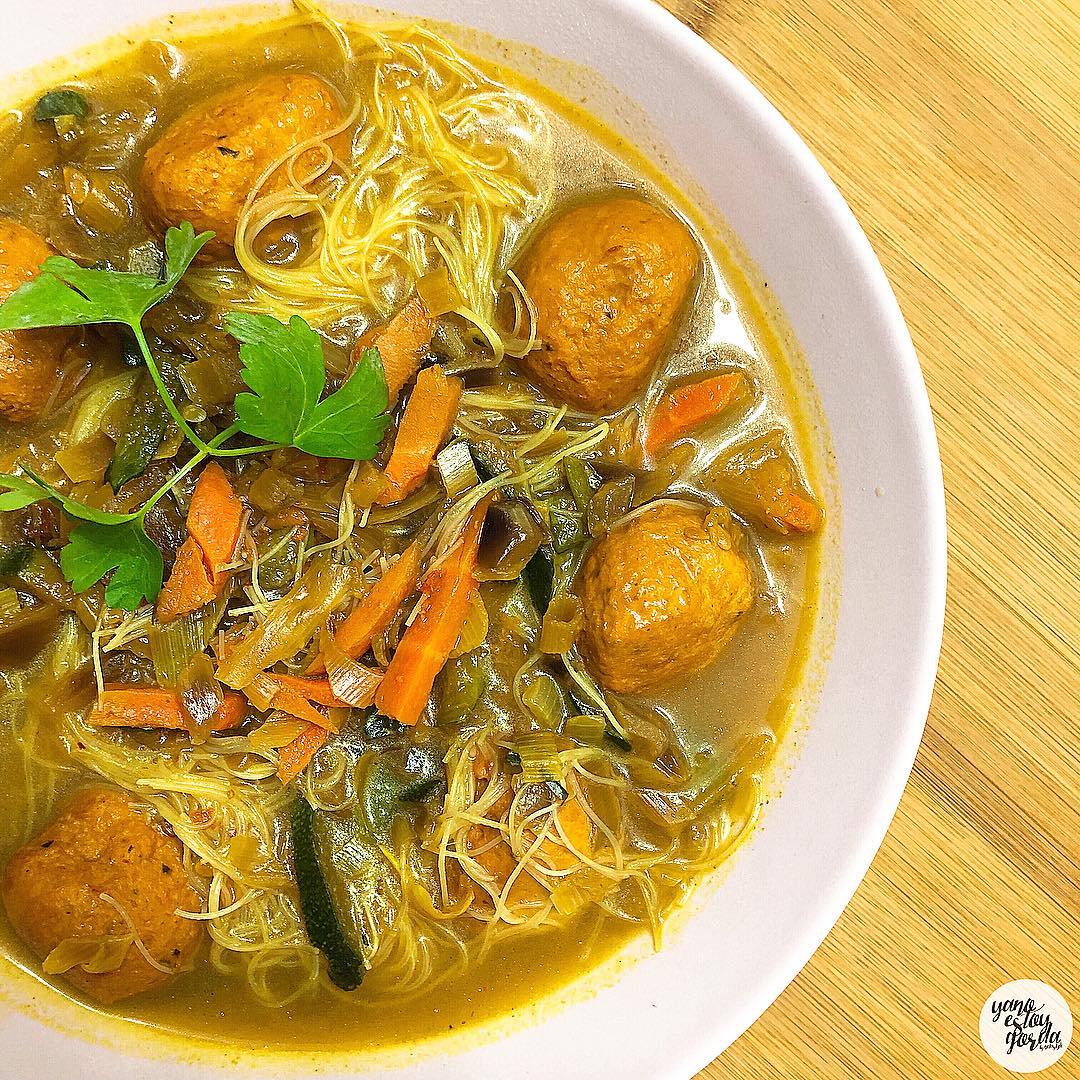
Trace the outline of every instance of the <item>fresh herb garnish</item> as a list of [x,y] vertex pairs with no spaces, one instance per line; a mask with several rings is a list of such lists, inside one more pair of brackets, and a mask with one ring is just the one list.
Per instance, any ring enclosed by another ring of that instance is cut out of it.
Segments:
[[241,344],[242,378],[254,393],[238,395],[235,403],[238,421],[243,432],[273,442],[290,445],[320,457],[367,460],[374,456],[389,422],[387,385],[377,349],[365,349],[354,372],[338,391],[321,400],[327,378],[321,340],[303,319],[294,316],[287,325],[267,316],[233,312],[225,316],[225,327]]
[[[213,233],[197,233],[188,221],[166,232],[163,276],[87,268],[59,255],[46,259],[38,276],[15,291],[0,307],[0,331],[116,323],[133,339],[168,416],[195,448],[195,454],[136,512],[121,514],[98,510],[69,498],[24,467],[27,476],[0,474],[0,511],[20,509],[47,497],[57,500],[69,515],[86,523],[76,528],[61,556],[61,569],[79,592],[112,572],[105,599],[110,605],[131,610],[156,598],[164,579],[161,554],[144,532],[145,514],[187,474],[206,458],[243,456],[292,445],[316,456],[363,460],[373,457],[389,422],[387,385],[377,349],[368,349],[343,387],[322,399],[327,377],[320,337],[298,316],[286,325],[268,316],[233,313],[226,316],[227,329],[241,342],[244,381],[253,392],[236,398],[237,421],[207,442],[185,420],[156,363],[141,324],[148,310],[171,293]],[[131,447],[108,476],[115,489],[145,468],[146,447]],[[240,434],[267,441],[236,447],[224,445]]]
[[33,115],[35,121],[43,122],[68,117],[84,118],[89,112],[89,105],[85,97],[77,91],[69,89],[58,89],[47,92],[36,103]]

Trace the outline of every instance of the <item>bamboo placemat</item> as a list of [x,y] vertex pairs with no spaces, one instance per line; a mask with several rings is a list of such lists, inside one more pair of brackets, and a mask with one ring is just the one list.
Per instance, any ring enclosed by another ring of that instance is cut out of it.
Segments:
[[940,674],[927,732],[900,811],[868,876],[832,934],[800,976],[747,1034],[700,1075],[711,1080],[821,1080],[1007,1077],[980,1046],[977,1017],[989,993],[1011,979],[1036,978],[1054,985],[1070,1004],[1078,1030],[1067,1056],[1041,1075],[1051,1080],[1080,1076],[1080,669],[1078,653],[1080,398],[1080,11],[1077,0],[666,0],[667,6],[743,70],[789,119],[833,177],[864,227],[898,295],[923,366],[936,421],[945,475],[950,535],[949,600]]

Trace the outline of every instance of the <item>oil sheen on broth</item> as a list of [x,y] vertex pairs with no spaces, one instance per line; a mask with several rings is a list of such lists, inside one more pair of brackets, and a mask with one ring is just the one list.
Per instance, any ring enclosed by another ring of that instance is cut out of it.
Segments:
[[[660,935],[662,919],[743,837],[758,813],[764,776],[799,695],[817,611],[820,512],[807,487],[815,466],[813,440],[778,342],[711,237],[695,231],[703,262],[652,377],[590,445],[598,419],[530,388],[520,374],[544,353],[520,358],[528,305],[505,277],[553,217],[616,195],[635,196],[671,214],[697,218],[634,149],[568,103],[512,73],[476,62],[496,96],[507,85],[524,101],[532,128],[515,111],[487,118],[486,143],[510,145],[519,157],[522,213],[506,213],[486,255],[465,249],[458,260],[499,293],[485,313],[459,280],[457,309],[440,317],[428,353],[466,386],[451,439],[472,444],[480,481],[507,463],[478,444],[530,448],[517,467],[536,474],[503,494],[499,521],[488,519],[479,556],[485,639],[439,674],[431,708],[415,727],[379,729],[359,709],[286,787],[274,776],[281,744],[255,735],[268,712],[250,708],[243,728],[217,736],[83,726],[98,689],[89,628],[100,628],[97,661],[103,681],[144,686],[155,678],[146,626],[102,609],[101,585],[76,598],[61,580],[32,590],[9,557],[15,548],[60,546],[60,513],[40,507],[0,517],[0,581],[35,618],[0,640],[0,861],[51,823],[71,793],[98,782],[148,797],[182,841],[211,846],[220,865],[187,853],[196,898],[221,909],[192,969],[103,1009],[187,1035],[292,1050],[394,1046],[516,1011],[590,969],[638,934]],[[126,271],[161,235],[146,219],[140,179],[145,152],[185,110],[228,88],[278,72],[319,75],[349,103],[370,86],[370,30],[346,27],[355,60],[350,68],[326,25],[303,18],[225,34],[148,41],[65,84],[85,94],[92,111],[74,124],[33,121],[30,108],[12,115],[0,141],[0,211],[81,264]],[[702,544],[742,535],[753,595],[722,655],[691,679],[593,701],[555,654],[538,654],[539,612],[529,609],[526,566],[563,526],[582,534],[557,543],[555,605],[588,546],[650,512],[699,514]],[[294,273],[321,242],[316,217],[269,217],[246,253],[265,270],[260,293],[227,257],[197,262],[179,289],[146,317],[170,381],[206,438],[239,389],[236,347],[217,321],[221,307],[304,317],[323,334],[331,386],[347,373],[354,341],[377,332],[413,295],[417,275],[384,255],[371,292],[348,301],[302,284]],[[355,467],[276,450],[225,468],[246,510],[231,602],[218,631],[250,627],[292,583],[289,570],[348,556],[372,581],[386,568],[370,552],[401,553],[416,537],[445,557],[465,519],[434,473],[410,496],[411,515],[375,503],[365,527],[341,542],[343,491],[353,492],[358,521],[387,458]],[[121,334],[93,328],[68,343],[55,401],[37,422],[0,425],[0,472],[30,461],[71,490],[57,459],[107,379],[120,389],[93,413],[102,473],[142,377]],[[359,989],[336,988],[304,930],[289,872],[296,793],[316,804],[316,844],[343,935],[372,965]],[[648,464],[634,457],[633,444],[673,391],[719,373],[743,375],[733,401],[659,448]],[[410,631],[411,598],[360,661],[381,670]],[[192,485],[180,484],[175,507],[154,536],[171,556],[181,544]],[[164,436],[143,500],[191,451]],[[42,961],[3,918],[3,950],[39,978]],[[576,479],[604,485],[577,501],[558,447],[583,443]],[[321,647],[316,631],[274,670],[302,674]],[[248,544],[274,572],[263,596],[251,593]],[[556,741],[561,781],[524,784],[522,770],[552,767],[548,731]],[[540,851],[540,885],[497,864]],[[359,137],[353,147],[385,169],[375,204],[402,178]],[[450,239],[417,250],[427,270],[456,257]],[[476,874],[503,896],[505,911],[454,861],[463,846]],[[435,40],[393,30],[421,66]],[[262,819],[229,809],[247,782]],[[415,78],[403,61],[381,85],[399,91]],[[292,732],[298,720],[277,702],[267,721]],[[449,805],[463,782],[470,791],[457,826]],[[102,475],[75,483],[76,495],[100,491]],[[478,701],[468,696],[481,665],[490,668]],[[186,781],[170,783],[169,763],[184,757]],[[428,273],[420,288],[430,298],[440,279]],[[508,350],[499,366],[490,330]],[[91,1005],[58,974],[51,981]],[[504,783],[505,799],[482,801]],[[401,423],[400,401],[386,443]]]

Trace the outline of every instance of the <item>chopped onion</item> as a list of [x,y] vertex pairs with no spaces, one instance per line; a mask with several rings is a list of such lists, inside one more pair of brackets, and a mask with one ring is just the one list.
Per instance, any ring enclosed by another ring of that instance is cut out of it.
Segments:
[[537,648],[544,653],[560,655],[569,651],[573,646],[583,625],[584,617],[581,604],[577,597],[567,593],[560,593],[553,597],[544,616]]
[[355,708],[364,708],[372,704],[376,690],[382,678],[382,673],[364,667],[348,656],[335,640],[332,634],[324,627],[320,637],[320,649],[330,686],[335,696]]
[[106,435],[98,432],[86,440],[69,445],[55,454],[55,461],[72,482],[94,481],[100,483],[113,456],[114,444]]
[[554,733],[550,731],[537,731],[521,736],[515,744],[515,749],[520,758],[522,770],[522,781],[526,784],[563,783],[563,770]]
[[207,734],[212,730],[213,720],[224,703],[224,694],[215,672],[213,661],[206,653],[198,653],[193,657],[176,682],[176,687],[183,709],[190,721],[191,734]]
[[319,555],[293,587],[278,600],[268,605],[266,618],[240,641],[218,670],[219,678],[227,685],[239,689],[246,687],[260,674],[277,662],[294,657],[308,644],[328,618],[351,597],[356,585],[356,574],[350,569]]
[[462,297],[451,280],[447,266],[444,262],[437,268],[419,279],[416,284],[416,291],[430,317],[435,318],[454,311],[463,306]]
[[551,675],[541,672],[535,678],[521,694],[521,701],[540,725],[550,731],[557,730],[563,720],[565,713],[565,701],[559,685]]
[[262,753],[287,745],[302,733],[308,726],[306,722],[282,717],[268,720],[249,735],[248,742],[253,750]]
[[473,459],[467,441],[459,441],[448,444],[437,454],[435,464],[441,481],[448,497],[454,497],[477,485],[479,480]]
[[17,614],[21,611],[22,606],[17,593],[15,589],[10,587],[0,590],[0,621]]
[[581,714],[569,717],[564,727],[564,734],[578,742],[588,745],[601,745],[608,726],[602,716]]
[[192,659],[207,648],[224,612],[224,604],[211,603],[164,626],[153,624],[146,635],[158,685],[165,688],[171,688],[176,686],[181,674],[189,665]]
[[119,935],[101,935],[90,937],[71,937],[63,939],[42,961],[42,971],[48,975],[63,974],[78,966],[89,974],[100,974],[115,971],[123,964],[134,941],[133,934]]
[[78,444],[86,441],[100,432],[104,416],[117,402],[128,401],[134,396],[139,370],[130,370],[96,383],[85,393],[77,407],[69,427],[67,443]]
[[487,611],[479,589],[474,589],[469,598],[469,606],[463,626],[457,642],[450,654],[452,658],[461,656],[471,652],[482,645],[486,639],[489,627],[489,620]]

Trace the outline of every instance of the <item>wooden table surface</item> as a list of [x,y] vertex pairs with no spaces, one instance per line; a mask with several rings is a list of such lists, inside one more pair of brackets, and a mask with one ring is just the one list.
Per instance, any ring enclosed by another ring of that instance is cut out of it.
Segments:
[[1007,1077],[982,1050],[977,1018],[988,993],[1012,978],[1037,978],[1056,986],[1070,1004],[1078,1029],[1068,1054],[1042,1076],[1080,1077],[1080,724],[1078,485],[1080,454],[1080,14],[1079,0],[665,0],[667,6],[743,70],[792,123],[835,180],[872,242],[898,295],[922,363],[937,424],[948,501],[949,597],[940,673],[926,734],[900,810],[867,878],[831,935],[799,977],[748,1033],[700,1075],[711,1080],[821,1080]]

